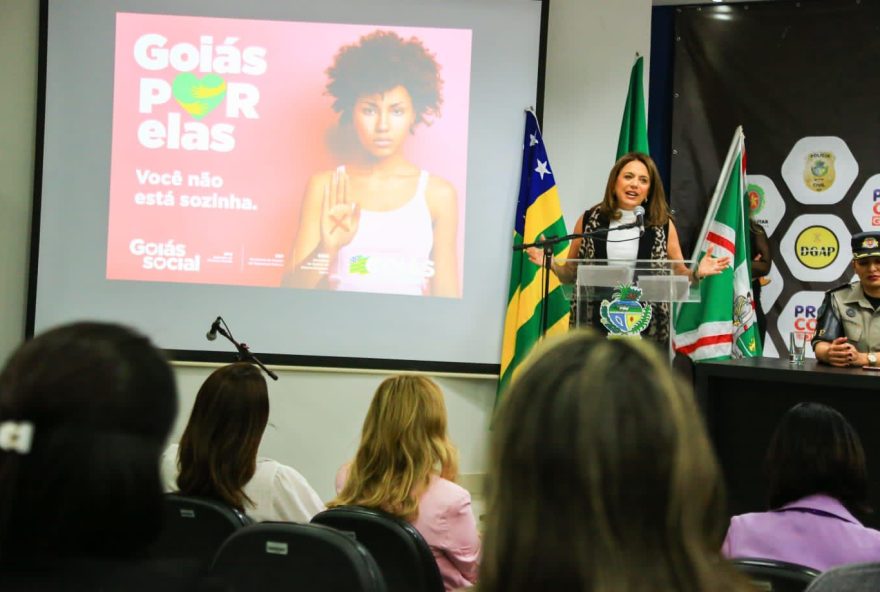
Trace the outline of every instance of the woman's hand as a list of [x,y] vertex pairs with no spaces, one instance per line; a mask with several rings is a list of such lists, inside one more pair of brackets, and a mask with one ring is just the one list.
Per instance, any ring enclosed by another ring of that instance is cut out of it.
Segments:
[[714,245],[710,244],[707,248],[705,255],[700,261],[698,268],[699,279],[709,276],[719,274],[729,267],[731,259],[727,256],[716,258],[712,256]]
[[[530,247],[525,250],[526,254],[532,263],[540,267],[544,267],[544,250],[537,247]],[[551,271],[558,276],[560,267],[555,264],[551,256],[550,263],[550,271]],[[546,239],[543,234],[537,239],[542,241]]]
[[531,262],[539,266],[543,266],[543,250],[536,247],[530,247],[525,250],[526,254]]
[[348,192],[348,179],[346,174],[336,171],[333,175],[329,184],[324,186],[324,190],[321,223],[321,241],[323,250],[335,253],[340,248],[350,243],[357,231],[359,226],[360,210],[358,204],[351,201]]
[[826,351],[826,362],[831,365],[841,367],[845,367],[856,364],[859,358],[859,354],[854,345],[848,343],[847,337],[839,337],[831,341]]
[[[525,250],[526,254],[531,262],[539,267],[543,267],[544,263],[544,250],[537,247],[530,247]],[[535,242],[545,240],[545,235],[540,234]],[[551,271],[554,267],[553,262],[551,257]]]

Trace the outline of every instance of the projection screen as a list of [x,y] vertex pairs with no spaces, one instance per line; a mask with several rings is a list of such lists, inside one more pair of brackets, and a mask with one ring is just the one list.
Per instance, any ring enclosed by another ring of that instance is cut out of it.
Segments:
[[292,364],[497,372],[509,273],[512,230],[522,148],[523,110],[536,104],[546,5],[534,0],[401,0],[370,2],[327,0],[314,3],[262,0],[244,3],[190,0],[47,0],[43,6],[41,151],[38,155],[28,333],[81,318],[117,321],[138,327],[178,359],[228,360],[229,342],[206,340],[206,331],[218,316],[265,361]]

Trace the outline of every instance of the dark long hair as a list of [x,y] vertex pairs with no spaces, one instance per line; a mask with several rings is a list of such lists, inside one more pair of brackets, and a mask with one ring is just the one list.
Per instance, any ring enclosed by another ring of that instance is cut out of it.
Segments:
[[580,330],[543,346],[516,378],[500,406],[493,431],[489,497],[479,589],[492,592],[531,592],[539,590],[577,590],[582,592],[681,591],[746,589],[745,584],[719,557],[723,528],[724,495],[718,465],[712,452],[689,387],[675,375],[653,346],[639,339],[607,339],[594,332]]
[[257,453],[268,420],[269,406],[267,386],[260,369],[249,363],[236,363],[219,368],[208,377],[199,390],[186,428],[180,442],[178,487],[182,494],[209,497],[222,501],[242,511],[246,511],[245,504],[251,502],[242,489],[255,474]]
[[47,331],[21,346],[9,359],[0,377],[0,422],[30,423],[33,427],[33,438],[29,452],[0,451],[0,561],[20,567],[32,561],[48,561],[63,557],[130,557],[138,555],[156,537],[161,521],[161,487],[158,459],[176,413],[176,388],[172,373],[162,354],[144,336],[119,325],[100,323],[77,323]]
[[785,413],[776,428],[767,451],[765,466],[769,481],[769,508],[777,508],[809,495],[823,493],[836,498],[854,513],[871,511],[867,504],[867,486],[868,482],[865,455],[859,436],[854,429],[840,413],[832,408],[818,403],[807,402],[797,404]]

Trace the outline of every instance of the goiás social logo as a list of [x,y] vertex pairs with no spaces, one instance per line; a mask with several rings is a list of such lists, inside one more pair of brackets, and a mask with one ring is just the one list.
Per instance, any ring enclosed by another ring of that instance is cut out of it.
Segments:
[[129,253],[139,258],[143,269],[147,270],[181,272],[199,272],[201,268],[201,256],[188,254],[187,245],[183,243],[177,243],[173,238],[163,242],[159,241],[148,241],[141,238],[134,238],[129,243]]

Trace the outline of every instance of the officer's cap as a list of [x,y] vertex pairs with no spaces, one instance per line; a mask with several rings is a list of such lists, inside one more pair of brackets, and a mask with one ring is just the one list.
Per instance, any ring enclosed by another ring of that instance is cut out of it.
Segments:
[[880,231],[871,231],[854,234],[851,238],[851,244],[853,259],[860,259],[868,257],[880,257]]

